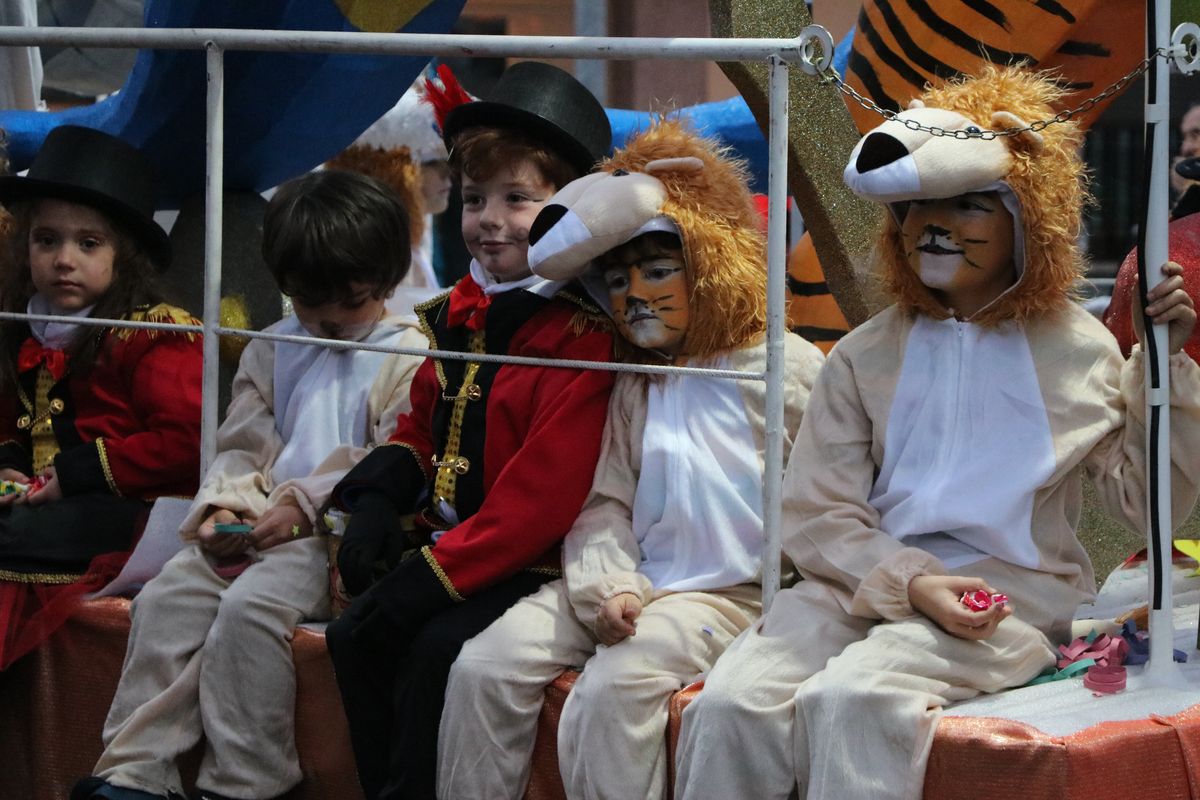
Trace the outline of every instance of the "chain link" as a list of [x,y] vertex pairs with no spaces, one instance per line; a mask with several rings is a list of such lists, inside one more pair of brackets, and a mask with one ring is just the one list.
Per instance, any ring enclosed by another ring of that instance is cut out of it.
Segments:
[[[1090,110],[1099,103],[1121,92],[1131,82],[1144,74],[1158,57],[1169,57],[1166,49],[1158,48],[1130,72],[1111,84],[1096,96],[1087,99],[1075,108],[1061,111],[1050,119],[1033,121],[1024,127],[1003,129],[998,131],[974,129],[964,130],[947,130],[938,126],[926,126],[910,118],[899,120],[907,128],[914,131],[922,131],[934,136],[951,136],[957,139],[973,139],[991,140],[999,137],[1016,136],[1026,132],[1038,132],[1050,125],[1062,123]],[[836,89],[851,98],[862,107],[879,115],[888,121],[897,120],[899,112],[883,108],[845,82],[830,63],[821,75],[822,82],[833,84]]]

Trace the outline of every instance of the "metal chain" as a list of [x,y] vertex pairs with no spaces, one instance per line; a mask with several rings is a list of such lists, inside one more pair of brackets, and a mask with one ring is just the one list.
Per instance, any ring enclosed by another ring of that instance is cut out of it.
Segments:
[[[934,136],[951,136],[957,139],[976,139],[990,140],[1000,137],[1019,135],[1026,132],[1038,132],[1050,125],[1067,121],[1080,114],[1090,110],[1099,103],[1122,91],[1129,83],[1144,74],[1158,57],[1168,57],[1166,48],[1158,48],[1130,72],[1111,84],[1097,95],[1086,100],[1075,108],[1058,112],[1052,119],[1034,121],[1024,127],[1006,129],[998,131],[977,129],[949,130],[936,126],[926,126],[912,119],[902,119],[898,121],[910,130],[926,132]],[[896,120],[900,112],[883,108],[869,98],[864,96],[843,80],[830,62],[821,75],[822,82],[833,84],[836,89],[851,98],[864,108],[880,115],[886,120]]]

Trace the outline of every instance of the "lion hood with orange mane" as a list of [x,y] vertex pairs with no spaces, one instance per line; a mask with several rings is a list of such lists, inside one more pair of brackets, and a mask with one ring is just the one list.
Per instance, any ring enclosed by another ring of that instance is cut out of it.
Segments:
[[[1065,93],[1049,76],[1021,68],[988,66],[979,75],[963,77],[927,89],[909,108],[864,135],[852,153],[844,177],[849,187],[862,198],[891,205],[877,247],[884,286],[903,309],[941,319],[951,314],[920,281],[905,258],[900,229],[904,202],[921,199],[940,199],[978,191],[997,191],[1014,218],[1014,258],[1018,279],[1010,289],[971,318],[973,322],[988,326],[1011,319],[1022,323],[1068,303],[1085,268],[1077,246],[1082,208],[1087,197],[1085,172],[1079,155],[1081,134],[1074,122],[1055,122],[1036,131],[1026,130],[1030,123],[1055,117],[1054,105]],[[1013,135],[990,135],[1011,130],[1021,130]]]
[[[681,352],[682,357],[703,357],[740,347],[762,336],[766,321],[765,242],[748,185],[746,167],[725,148],[694,133],[677,120],[659,119],[601,164],[598,171],[571,182],[550,199],[531,229],[529,265],[539,276],[557,281],[581,278],[588,284],[592,260],[646,231],[655,220],[668,219],[680,235],[689,283],[690,322]],[[594,283],[588,287],[606,309],[607,293]]]

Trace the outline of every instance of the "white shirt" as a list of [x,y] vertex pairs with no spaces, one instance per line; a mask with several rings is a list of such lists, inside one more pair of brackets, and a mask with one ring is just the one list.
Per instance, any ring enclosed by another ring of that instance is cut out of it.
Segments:
[[[275,424],[284,444],[272,468],[273,485],[308,476],[336,448],[343,445],[365,447],[370,437],[367,396],[389,353],[361,350],[341,350],[277,341],[273,374]],[[379,323],[363,341],[374,344],[398,346],[403,330],[384,321]],[[274,333],[303,336],[309,335],[293,315],[266,329]]]

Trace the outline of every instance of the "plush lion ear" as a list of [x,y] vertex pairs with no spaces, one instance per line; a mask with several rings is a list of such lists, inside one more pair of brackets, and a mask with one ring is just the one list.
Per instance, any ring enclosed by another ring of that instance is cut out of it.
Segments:
[[[1001,110],[994,112],[991,118],[991,126],[994,131],[1001,131],[1016,128],[1025,128],[1028,124],[1025,120],[1010,112]],[[1040,151],[1043,145],[1043,137],[1039,132],[1025,130],[1013,137],[1030,151],[1035,153]]]
[[926,107],[924,102],[918,98],[914,98],[909,101],[907,106],[907,110],[921,109]]
[[704,165],[702,160],[693,156],[664,158],[649,161],[643,168],[644,172],[648,174],[659,174],[668,172],[695,173],[703,171]]

